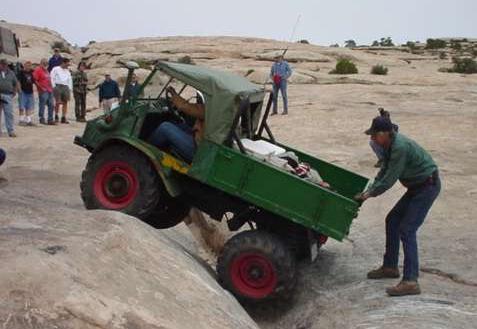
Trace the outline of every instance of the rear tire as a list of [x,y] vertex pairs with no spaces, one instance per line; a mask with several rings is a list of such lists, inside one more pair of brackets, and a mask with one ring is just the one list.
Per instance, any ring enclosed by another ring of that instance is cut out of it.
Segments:
[[81,186],[81,196],[87,209],[101,209],[116,210],[141,219],[146,219],[155,210],[160,198],[160,190],[159,186],[162,184],[157,173],[147,158],[141,153],[134,148],[123,145],[112,145],[92,154],[89,159],[86,167],[82,174]]
[[249,303],[266,302],[290,297],[295,285],[295,277],[296,267],[293,255],[283,242],[276,236],[267,232],[255,230],[242,232],[231,238],[225,245],[222,252],[217,261],[217,270],[219,281],[223,287],[231,292],[242,302]]

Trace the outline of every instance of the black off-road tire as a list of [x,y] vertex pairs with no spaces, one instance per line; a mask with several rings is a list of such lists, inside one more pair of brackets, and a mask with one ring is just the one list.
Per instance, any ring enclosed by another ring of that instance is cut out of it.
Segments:
[[85,169],[82,174],[82,179],[80,184],[81,194],[86,209],[103,209],[116,210],[141,219],[147,219],[156,208],[160,199],[162,182],[149,160],[140,152],[128,145],[115,145],[109,146],[91,155]]
[[244,303],[259,303],[287,299],[292,295],[296,282],[296,266],[293,254],[281,240],[278,236],[264,231],[255,230],[242,232],[232,237],[225,245],[222,252],[217,261],[217,271],[220,284],[234,295],[240,301]]

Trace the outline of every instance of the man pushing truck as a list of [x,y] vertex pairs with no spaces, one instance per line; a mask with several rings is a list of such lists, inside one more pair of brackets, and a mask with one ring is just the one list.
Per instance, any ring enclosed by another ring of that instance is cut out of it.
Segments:
[[357,195],[355,199],[363,202],[372,197],[376,197],[382,194],[394,185],[397,179],[407,188],[406,192],[389,213],[386,218],[386,246],[382,266],[377,269],[370,271],[367,275],[368,279],[400,278],[400,273],[398,267],[400,240],[402,241],[404,253],[404,264],[402,281],[396,286],[385,289],[389,296],[399,296],[420,294],[420,288],[418,282],[419,270],[417,236],[417,231],[424,221],[433,203],[439,194],[441,186],[437,165],[429,154],[417,143],[396,131],[390,119],[385,116],[379,116],[373,119],[371,127],[365,131],[372,141],[384,148],[384,154],[383,163],[379,172],[372,185],[364,192]]

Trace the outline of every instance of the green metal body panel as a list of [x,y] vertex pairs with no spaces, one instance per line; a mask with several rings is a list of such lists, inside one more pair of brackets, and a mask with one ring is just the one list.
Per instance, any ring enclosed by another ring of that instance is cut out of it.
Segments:
[[209,142],[205,142],[200,146],[193,165],[188,174],[198,180],[247,201],[252,204],[288,219],[299,224],[341,241],[348,233],[353,219],[357,216],[360,204],[352,199],[353,195],[364,190],[368,183],[368,179],[286,146],[282,145],[285,149],[295,152],[301,160],[310,163],[337,192],[325,189],[251,156],[241,153],[237,150]]

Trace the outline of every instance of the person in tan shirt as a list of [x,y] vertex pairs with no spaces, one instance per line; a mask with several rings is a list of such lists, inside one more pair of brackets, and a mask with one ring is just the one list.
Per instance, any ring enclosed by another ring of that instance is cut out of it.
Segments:
[[205,110],[204,104],[196,104],[190,103],[180,96],[176,92],[171,86],[167,90],[170,95],[172,105],[176,107],[181,112],[196,119],[193,127],[192,128],[185,123],[162,122],[154,131],[149,138],[150,143],[162,149],[171,149],[186,161],[191,163],[198,145],[203,137],[204,130]]

